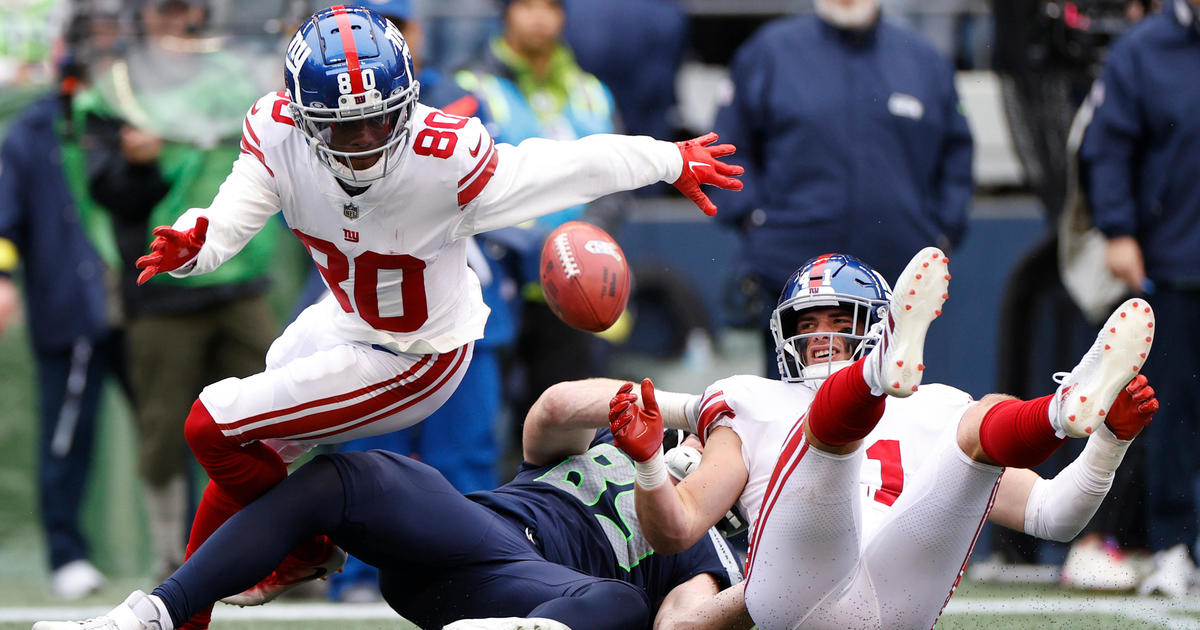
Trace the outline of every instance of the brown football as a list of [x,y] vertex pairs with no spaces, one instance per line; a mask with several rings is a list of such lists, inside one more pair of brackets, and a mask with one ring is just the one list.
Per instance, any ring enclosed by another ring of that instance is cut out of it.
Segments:
[[622,250],[612,237],[599,227],[580,221],[571,221],[556,228],[548,237],[541,252],[540,277],[543,294],[547,303],[556,316],[569,325],[582,330],[596,332],[605,330],[614,324],[625,309],[630,289],[630,271]]

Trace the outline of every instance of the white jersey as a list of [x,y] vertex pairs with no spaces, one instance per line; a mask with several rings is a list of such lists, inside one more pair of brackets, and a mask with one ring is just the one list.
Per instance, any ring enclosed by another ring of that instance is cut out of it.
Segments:
[[288,113],[286,92],[268,94],[253,105],[243,124],[242,153],[209,209],[190,209],[173,226],[179,230],[191,229],[200,215],[210,219],[207,241],[194,261],[171,273],[178,276],[210,272],[235,254],[278,211],[307,248],[340,307],[331,325],[344,337],[406,353],[445,353],[482,337],[488,312],[475,275],[467,266],[467,236],[512,225],[615,192],[679,178],[683,158],[675,145],[645,137],[594,135],[571,143],[532,139],[515,146],[495,143],[478,119],[457,117],[417,103],[410,124],[412,132],[396,169],[357,196],[350,196],[317,159]]
[[[741,453],[750,475],[737,504],[743,516],[750,520],[750,533],[753,540],[764,495],[784,443],[799,419],[807,413],[816,392],[806,385],[740,374],[718,381],[703,393],[693,430],[705,440],[715,427],[726,426],[736,432],[741,440]],[[969,394],[945,385],[925,384],[909,398],[888,398],[882,418],[864,441],[865,456],[859,480],[862,497],[862,540],[864,545],[871,540],[896,498],[930,456],[939,435],[956,425],[962,414],[973,401]]]

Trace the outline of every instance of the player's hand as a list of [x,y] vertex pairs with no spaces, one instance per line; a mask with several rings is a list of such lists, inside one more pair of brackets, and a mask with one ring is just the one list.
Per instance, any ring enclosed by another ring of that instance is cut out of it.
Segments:
[[150,252],[137,260],[134,265],[142,270],[137,279],[137,285],[143,284],[156,274],[175,270],[191,260],[197,255],[205,242],[209,222],[206,217],[200,216],[194,227],[184,232],[175,230],[169,226],[157,226],[152,233],[156,237],[150,245]]
[[1106,263],[1111,272],[1131,289],[1138,292],[1143,292],[1146,280],[1144,261],[1142,250],[1136,239],[1131,236],[1120,236],[1109,239],[1106,249]]
[[1106,417],[1105,423],[1117,438],[1126,441],[1134,439],[1151,420],[1159,408],[1159,402],[1145,375],[1139,374],[1119,393]]
[[647,378],[641,382],[641,408],[636,403],[636,395],[632,394],[633,383],[624,384],[610,402],[609,421],[616,445],[637,462],[645,462],[661,451],[663,436],[663,422],[654,395],[654,384]]
[[731,190],[742,190],[743,181],[733,178],[744,173],[743,167],[726,163],[716,159],[734,154],[736,147],[730,144],[712,145],[718,138],[717,134],[711,132],[698,138],[676,143],[682,155],[683,165],[680,177],[672,184],[699,207],[707,216],[716,215],[717,207],[701,189],[701,184],[709,184]]

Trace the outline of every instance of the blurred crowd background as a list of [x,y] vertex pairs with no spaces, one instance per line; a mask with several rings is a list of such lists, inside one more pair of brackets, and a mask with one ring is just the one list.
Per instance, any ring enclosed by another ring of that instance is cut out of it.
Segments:
[[[0,573],[36,578],[63,600],[85,596],[109,576],[161,576],[180,561],[186,525],[203,480],[180,438],[188,407],[203,383],[260,369],[266,345],[322,289],[300,244],[267,229],[230,273],[190,285],[165,281],[134,290],[132,260],[148,243],[147,230],[192,205],[205,207],[238,152],[242,117],[258,95],[282,89],[282,52],[295,28],[322,3],[305,0],[0,0],[0,132],[31,169],[0,194]],[[1078,185],[1069,133],[1113,42],[1130,26],[1163,7],[1151,0],[881,0],[883,21],[927,42],[946,69],[917,65],[917,78],[947,74],[970,129],[959,159],[939,145],[933,151],[933,171],[958,169],[964,223],[943,231],[955,266],[951,299],[933,331],[927,380],[951,384],[978,396],[997,390],[1028,398],[1053,392],[1052,372],[1069,369],[1094,337],[1095,314],[1126,291],[1086,284],[1105,272],[1104,258],[1080,254],[1097,235],[1073,204]],[[494,319],[478,352],[480,394],[401,435],[349,448],[385,446],[430,461],[464,492],[495,485],[516,470],[520,419],[541,388],[561,378],[654,376],[660,388],[698,393],[713,380],[734,373],[768,374],[776,359],[761,341],[774,292],[747,250],[769,246],[785,277],[817,251],[795,253],[784,238],[755,241],[747,235],[763,227],[762,208],[747,207],[733,220],[708,220],[666,185],[596,202],[570,216],[596,222],[618,237],[636,279],[626,317],[602,336],[565,329],[549,315],[536,286],[536,259],[547,224],[483,236],[473,266],[480,272]],[[728,126],[734,84],[741,94],[763,63],[742,49],[770,24],[815,10],[810,0],[378,0],[364,3],[399,21],[418,58],[423,102],[481,116],[500,142],[616,131],[678,141]],[[993,531],[979,544],[972,575],[980,579],[1062,581],[1065,586],[1133,590],[1166,561],[1147,535],[1146,471],[1160,463],[1134,450],[1094,527],[1074,548]],[[330,590],[335,599],[372,599],[370,576],[347,571]],[[894,217],[832,216],[842,232],[875,231]],[[156,348],[186,347],[187,360],[173,366],[153,360]],[[911,255],[904,242],[896,252],[846,251],[867,260]],[[783,185],[768,163],[755,185],[761,190]],[[832,126],[849,114],[835,104],[820,110]],[[1155,426],[1183,422],[1168,401]],[[870,141],[849,133],[856,151],[871,153]],[[1193,419],[1179,433],[1195,451]],[[1190,496],[1193,469],[1175,483]],[[772,131],[755,136],[769,156]],[[1181,530],[1195,543],[1195,515]],[[1099,585],[1070,576],[1107,575]],[[832,237],[831,249],[860,241]],[[1075,454],[1048,463],[1052,474]],[[1062,562],[1090,563],[1060,572]]]

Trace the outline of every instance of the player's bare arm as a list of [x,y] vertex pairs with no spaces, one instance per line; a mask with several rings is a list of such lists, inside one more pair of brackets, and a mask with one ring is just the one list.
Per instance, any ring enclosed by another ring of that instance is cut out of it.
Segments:
[[597,429],[607,426],[607,403],[613,392],[621,386],[621,381],[601,378],[558,383],[545,390],[531,408],[526,417],[523,429],[523,457],[526,462],[537,465],[549,464],[568,456],[586,451],[594,437]]
[[740,582],[715,594],[699,597],[699,588],[692,592],[698,596],[674,603],[687,605],[674,605],[667,611],[668,601],[675,592],[674,590],[664,602],[655,621],[654,630],[749,630],[755,626],[745,607],[744,594],[745,582]]

